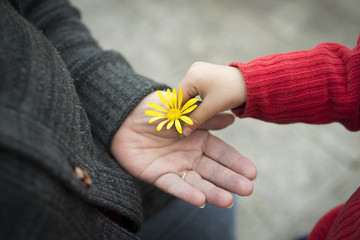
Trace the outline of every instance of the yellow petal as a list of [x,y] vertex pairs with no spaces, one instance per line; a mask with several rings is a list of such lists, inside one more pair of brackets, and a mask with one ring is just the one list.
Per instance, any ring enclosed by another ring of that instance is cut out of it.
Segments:
[[181,109],[181,106],[183,98],[183,91],[181,87],[179,91],[178,102],[178,109]]
[[144,112],[146,113],[144,114],[151,116],[165,116],[165,114],[163,113],[152,110],[148,110]]
[[192,112],[197,106],[198,105],[194,105],[192,106],[184,111],[183,110],[182,114],[186,114]]
[[172,102],[173,103],[172,99],[172,95],[170,89],[167,89],[167,99],[170,105],[170,108],[173,108]]
[[155,109],[160,111],[167,112],[167,110],[161,106],[155,103],[148,103],[149,106]]
[[160,131],[166,122],[170,121],[168,120],[166,120],[164,121],[159,124],[158,123],[157,130],[158,131]]
[[167,126],[166,128],[169,129],[173,126],[174,122],[175,121],[170,121]]
[[188,100],[183,107],[182,110],[183,111],[190,107],[190,106],[194,104],[199,100],[197,98],[193,98],[189,100]]
[[156,116],[158,117],[154,117],[150,119],[149,124],[150,124],[157,120],[162,119],[167,117],[165,116]]
[[186,123],[190,125],[193,125],[193,121],[191,120],[192,119],[186,116],[181,116],[180,119]]
[[181,135],[182,133],[182,128],[181,124],[179,120],[176,120],[175,122],[175,126],[177,130]]
[[168,103],[165,97],[161,91],[157,91],[157,94],[160,99],[165,106],[169,109],[170,108]]
[[176,108],[177,108],[177,95],[176,90],[177,89],[173,88],[172,97],[173,103],[173,107]]

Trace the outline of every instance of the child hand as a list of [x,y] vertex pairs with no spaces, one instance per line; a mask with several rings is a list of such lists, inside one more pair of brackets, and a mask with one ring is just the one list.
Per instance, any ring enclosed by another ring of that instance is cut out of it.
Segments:
[[184,102],[193,97],[199,95],[203,102],[197,107],[191,115],[194,125],[186,125],[184,128],[183,135],[187,136],[194,130],[207,120],[211,118],[218,113],[221,112],[232,109],[241,105],[246,102],[246,88],[244,79],[241,71],[237,68],[223,65],[219,65],[203,62],[195,62],[190,68],[183,79],[178,86],[178,89],[183,88]]

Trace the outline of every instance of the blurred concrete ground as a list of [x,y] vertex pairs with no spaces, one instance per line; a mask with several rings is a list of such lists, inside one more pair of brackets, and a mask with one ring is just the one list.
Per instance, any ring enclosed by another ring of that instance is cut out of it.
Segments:
[[[220,64],[228,64],[233,61],[247,62],[256,57],[276,53],[312,48],[320,42],[337,42],[353,48],[360,33],[360,0],[304,0],[300,1],[262,0],[227,0],[221,1],[211,0],[181,1],[149,0],[145,1],[137,0],[71,0],[83,13],[83,19],[104,48],[118,50],[127,58],[138,73],[175,87],[192,63],[199,60]],[[265,240],[287,240],[309,232],[318,219],[329,209],[345,201],[360,184],[360,133],[351,133],[339,124],[312,126],[303,124],[279,125],[266,123],[251,119],[239,120],[229,128],[215,133],[253,161],[258,167],[258,177],[255,183],[255,192],[251,197],[241,198],[238,205],[238,239]]]

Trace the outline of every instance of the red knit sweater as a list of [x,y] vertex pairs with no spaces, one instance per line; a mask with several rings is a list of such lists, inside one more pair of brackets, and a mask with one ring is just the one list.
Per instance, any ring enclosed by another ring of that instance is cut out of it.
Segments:
[[[313,124],[321,124],[333,122],[339,122],[352,131],[360,130],[360,36],[356,47],[352,50],[335,43],[323,43],[310,50],[278,54],[258,58],[248,63],[236,63],[229,64],[240,69],[245,79],[247,90],[246,104],[232,110],[239,117],[250,117],[276,123],[290,123],[301,122]],[[324,216],[315,226],[308,239],[315,240],[329,239],[336,240],[360,239],[360,187],[344,205],[334,209]]]

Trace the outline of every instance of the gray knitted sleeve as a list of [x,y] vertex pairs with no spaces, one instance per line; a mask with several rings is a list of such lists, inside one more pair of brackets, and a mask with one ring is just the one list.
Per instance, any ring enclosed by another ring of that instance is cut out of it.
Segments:
[[109,146],[113,135],[128,115],[145,96],[156,90],[164,89],[168,86],[148,79],[135,73],[128,63],[119,53],[112,51],[106,51],[102,50],[81,21],[79,11],[70,5],[69,1],[63,0],[45,0],[41,1],[29,0],[25,1],[17,0],[13,0],[13,4],[17,6],[19,11],[38,29],[49,39],[61,56],[71,74],[75,84],[78,95],[91,124],[92,131],[105,145]]

